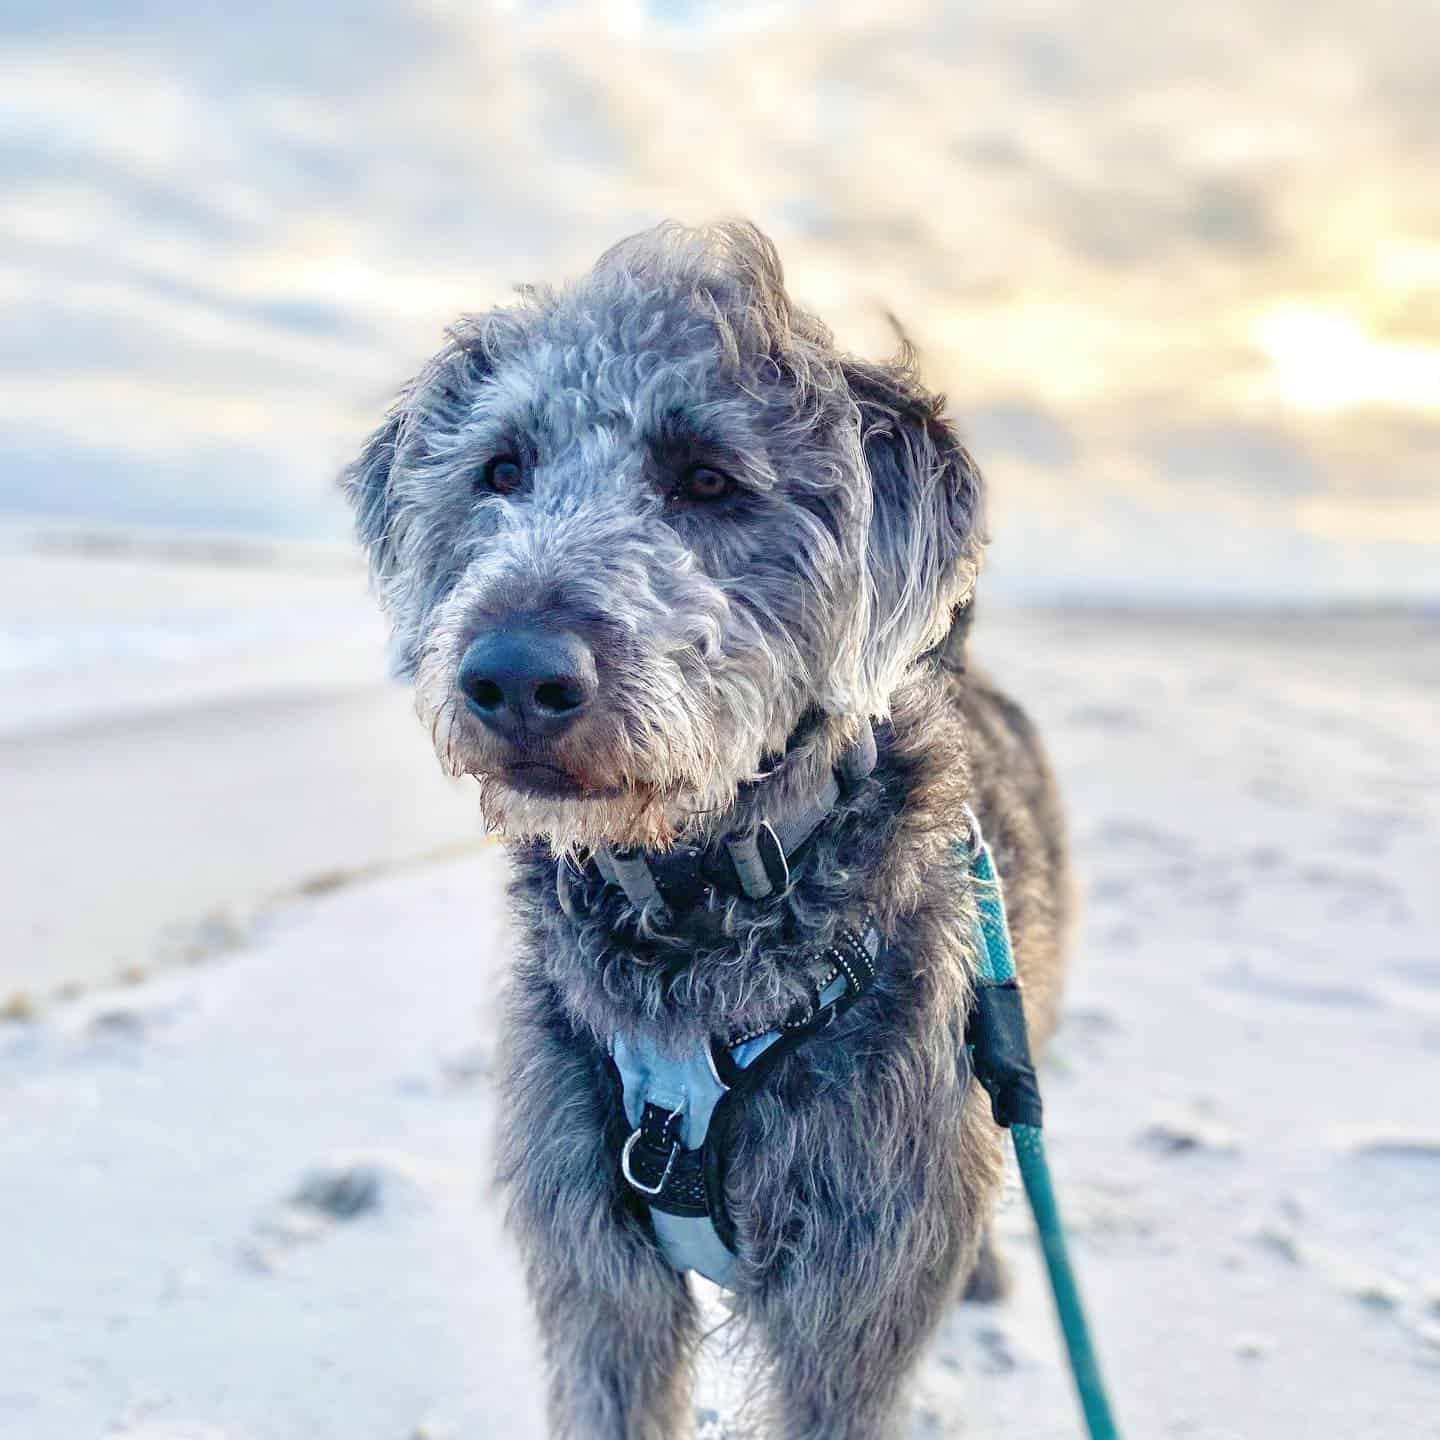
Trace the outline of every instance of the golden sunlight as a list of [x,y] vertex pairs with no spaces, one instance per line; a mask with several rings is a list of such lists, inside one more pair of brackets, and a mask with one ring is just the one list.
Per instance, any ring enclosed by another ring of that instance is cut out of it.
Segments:
[[1420,343],[1397,343],[1378,340],[1347,315],[1296,304],[1272,308],[1260,316],[1253,328],[1254,338],[1269,360],[1277,388],[1284,400],[1298,409],[1313,412],[1372,406],[1421,411],[1440,411],[1440,346]]

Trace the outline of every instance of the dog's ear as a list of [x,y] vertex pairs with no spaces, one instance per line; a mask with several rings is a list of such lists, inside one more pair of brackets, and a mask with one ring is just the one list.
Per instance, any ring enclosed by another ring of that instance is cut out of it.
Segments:
[[409,386],[392,405],[383,423],[370,435],[357,459],[344,469],[340,478],[340,485],[353,510],[357,537],[366,550],[373,581],[378,589],[382,588],[393,572],[395,555],[394,530],[395,507],[391,491],[391,475],[404,416]]
[[908,665],[945,636],[955,607],[969,599],[975,586],[983,545],[981,475],[946,415],[944,398],[925,390],[916,377],[913,355],[907,347],[895,364],[885,366],[854,360],[845,361],[846,377],[860,416],[862,450],[871,488],[871,514],[866,553],[871,612],[863,663],[865,689],[873,708],[881,711]]
[[357,536],[367,551],[375,584],[382,589],[394,576],[406,526],[407,494],[420,487],[406,484],[398,472],[425,469],[435,439],[461,426],[476,389],[494,369],[489,343],[495,316],[466,317],[449,331],[449,343],[397,394],[380,426],[368,438],[358,458],[341,473],[340,484],[354,511]]
[[408,675],[416,662],[415,646],[425,615],[452,578],[448,546],[437,542],[469,495],[454,473],[464,451],[454,442],[472,414],[476,390],[494,371],[496,351],[516,327],[513,311],[499,310],[462,319],[449,333],[449,342],[397,396],[380,426],[370,435],[357,459],[341,473],[340,486],[353,508],[357,536],[367,551],[372,583],[393,627],[392,664],[398,675]]

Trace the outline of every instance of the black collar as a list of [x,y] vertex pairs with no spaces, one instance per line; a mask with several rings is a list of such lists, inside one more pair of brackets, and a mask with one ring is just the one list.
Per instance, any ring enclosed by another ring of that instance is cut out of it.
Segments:
[[[789,882],[790,862],[840,801],[852,794],[873,772],[878,754],[874,732],[868,720],[814,797],[791,810],[763,818],[748,829],[728,832],[706,845],[681,844],[662,851],[602,845],[595,851],[591,862],[605,883],[622,889],[636,910],[658,905],[673,913],[698,909],[716,894],[760,900],[785,889]],[[557,893],[562,909],[573,918],[584,908],[579,891],[587,875],[563,856],[557,863]],[[787,752],[813,733],[819,722],[807,725],[808,715],[787,746]]]

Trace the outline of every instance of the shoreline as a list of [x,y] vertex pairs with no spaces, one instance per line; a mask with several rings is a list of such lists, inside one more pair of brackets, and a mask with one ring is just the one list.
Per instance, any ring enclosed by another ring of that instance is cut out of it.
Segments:
[[473,789],[443,777],[407,699],[397,686],[378,686],[335,693],[207,702],[91,725],[0,740],[0,788],[8,798],[4,866],[11,898],[0,915],[0,1005],[22,994],[36,1004],[72,986],[87,987],[144,973],[208,948],[231,948],[259,907],[333,874],[380,872],[427,855],[480,847],[484,838]]

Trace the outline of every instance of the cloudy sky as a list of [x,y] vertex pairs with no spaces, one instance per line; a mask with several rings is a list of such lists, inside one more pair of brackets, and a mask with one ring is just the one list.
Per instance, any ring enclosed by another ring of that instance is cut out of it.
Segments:
[[1432,0],[1214,0],[1203,8],[1027,0],[974,3],[466,3],[456,0],[108,4],[21,0],[6,7],[0,57],[0,510],[108,520],[333,535],[343,525],[329,482],[402,380],[458,312],[494,303],[516,282],[572,274],[615,238],[663,216],[753,215],[782,245],[794,291],[862,351],[888,349],[887,309],[900,316],[953,405],[992,483],[993,582],[1016,593],[1296,598],[1440,596],[1440,7]]

